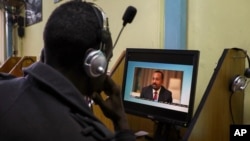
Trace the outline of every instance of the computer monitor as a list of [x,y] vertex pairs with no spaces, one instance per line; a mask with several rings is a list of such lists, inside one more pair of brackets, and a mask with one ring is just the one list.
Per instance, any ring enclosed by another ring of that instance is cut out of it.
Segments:
[[[124,70],[123,83],[122,90],[124,106],[125,110],[127,113],[148,118],[157,121],[187,127],[192,117],[195,96],[196,84],[198,69],[199,55],[199,51],[195,50],[185,50],[163,49],[153,49],[131,48],[127,48],[126,50]],[[159,92],[158,100],[152,100],[154,90],[146,90],[152,95],[144,98],[142,95],[142,89],[147,86],[152,87],[156,78],[152,75],[159,72],[163,74],[162,82],[162,86]],[[160,96],[164,89],[166,89],[167,93],[171,93],[172,101],[166,100],[160,100],[160,97],[170,97],[168,96]]]

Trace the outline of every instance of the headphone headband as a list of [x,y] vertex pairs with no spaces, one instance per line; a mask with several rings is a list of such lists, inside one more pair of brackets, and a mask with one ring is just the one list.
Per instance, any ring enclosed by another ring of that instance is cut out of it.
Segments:
[[[108,18],[105,13],[102,9],[102,8],[97,5],[93,3],[90,4],[94,7],[93,8],[95,13],[98,19],[100,27],[105,30],[109,30],[108,23]],[[101,14],[101,18],[100,15],[98,12],[102,13]]]
[[111,37],[109,30],[108,19],[105,13],[102,9],[102,8],[97,5],[93,3],[91,3],[87,2],[92,6],[94,12],[96,16],[100,27],[100,31],[98,31],[100,42],[99,48],[98,50],[92,49],[86,54],[84,62],[84,67],[87,74],[91,77],[97,77],[105,73],[108,65],[107,57],[108,54],[108,57],[111,51],[112,53],[112,46],[111,46],[107,43],[110,41]]

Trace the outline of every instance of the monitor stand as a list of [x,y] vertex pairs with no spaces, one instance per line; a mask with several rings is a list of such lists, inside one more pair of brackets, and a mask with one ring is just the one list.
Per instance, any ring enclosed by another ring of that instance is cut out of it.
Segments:
[[160,122],[155,122],[156,126],[156,129],[154,133],[153,140],[154,141],[178,141],[182,138],[180,136],[180,131],[176,125],[170,123]]

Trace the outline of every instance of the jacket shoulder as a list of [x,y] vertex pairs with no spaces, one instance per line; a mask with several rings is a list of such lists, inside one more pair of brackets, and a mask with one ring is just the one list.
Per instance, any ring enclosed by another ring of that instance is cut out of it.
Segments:
[[11,79],[16,78],[16,76],[6,73],[0,73],[0,80],[7,80]]

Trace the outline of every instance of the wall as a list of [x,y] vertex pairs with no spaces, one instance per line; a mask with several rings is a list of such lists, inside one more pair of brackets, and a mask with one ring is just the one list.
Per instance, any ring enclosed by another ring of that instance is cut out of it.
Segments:
[[[201,51],[200,58],[200,63],[197,88],[196,107],[206,87],[215,67],[218,60],[224,48],[239,47],[248,50],[250,53],[250,18],[249,14],[250,12],[249,8],[250,2],[249,0],[211,0],[207,1],[203,0],[189,0],[188,7],[188,37],[187,41],[188,49],[196,49]],[[250,102],[250,87],[249,85],[245,94],[245,103],[244,122],[250,124],[250,114],[249,110]]]
[[[114,0],[107,0],[103,1],[97,0],[87,0],[91,2],[96,2],[100,6],[101,6],[106,13],[109,18],[109,24],[112,35],[113,41],[114,42],[118,35],[122,26],[123,21],[122,18],[124,12],[129,5],[135,6],[138,10],[136,17],[131,24],[127,24],[120,38],[114,51],[114,56],[110,63],[111,67],[115,62],[123,50],[128,47],[138,47],[145,48],[143,47],[152,48],[163,48],[162,44],[162,33],[159,33],[162,22],[157,22],[162,20],[161,17],[164,17],[159,13],[163,13],[159,10],[162,10],[161,5],[162,1],[140,0],[135,1],[131,0],[124,1]],[[43,46],[42,37],[43,30],[46,21],[49,15],[54,8],[60,4],[61,4],[67,0],[54,4],[53,1],[47,1],[43,0],[43,21],[37,24],[30,26],[26,28],[26,36],[24,40],[23,55],[28,55],[32,54],[38,55],[40,54],[40,50]],[[139,39],[144,42],[138,42],[135,38]],[[109,4],[112,3],[112,6]],[[29,41],[32,40],[32,42]]]
[[[154,1],[150,0],[125,0],[127,1],[121,0],[91,0],[101,6],[106,13],[110,20],[110,26],[114,43],[118,34],[122,27],[123,22],[122,17],[127,7],[131,5],[137,8],[137,13],[134,19],[131,24],[127,24],[114,50],[114,56],[110,63],[111,67],[115,62],[123,50],[133,47],[140,48],[163,48],[163,32],[158,32],[162,30],[161,28],[163,22],[158,22],[163,20],[163,15],[160,13],[163,13],[163,1],[161,0]],[[112,3],[112,6],[109,4]]]
[[43,3],[42,8],[43,6],[42,13],[42,22],[40,22],[36,24],[25,27],[25,36],[23,39],[23,43],[20,50],[22,56],[27,56],[34,55],[40,58],[40,53],[41,49],[43,46],[43,30],[46,22],[48,18],[51,13],[57,6],[61,4],[62,3],[58,3],[54,4],[53,0],[42,0]]
[[[188,0],[187,35],[187,49],[201,50],[200,61],[197,87],[195,105],[197,107],[209,81],[218,60],[224,48],[239,47],[250,51],[250,27],[249,29],[250,21],[249,11],[250,0],[245,0]],[[106,12],[110,20],[110,27],[112,35],[114,42],[122,26],[122,16],[127,6],[132,5],[136,7],[138,11],[134,21],[126,26],[114,51],[114,56],[110,63],[111,68],[123,50],[128,47],[153,48],[163,48],[163,35],[162,31],[164,30],[163,23],[163,0],[105,0],[105,2],[100,0],[92,0],[95,2]],[[43,0],[43,21],[34,25],[30,26],[25,29],[26,34],[23,40],[22,55],[37,55],[39,58],[40,51],[43,46],[42,34],[45,23],[52,10],[60,4],[67,1],[67,0],[54,4],[52,0]],[[250,124],[250,111],[248,108],[250,105],[249,86],[245,95],[245,105],[244,122]]]
[[[5,33],[4,27],[4,23],[2,22],[0,22],[0,32],[1,30],[0,34],[0,38],[1,36],[0,41],[0,66],[3,64],[6,58],[5,55],[5,51],[4,47],[5,45],[4,38],[1,37],[4,37]],[[2,10],[0,10],[0,21],[4,21],[5,20],[4,17],[4,11]]]

